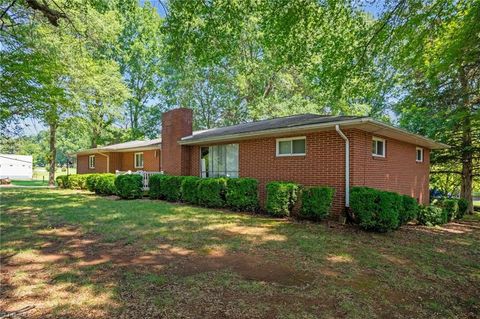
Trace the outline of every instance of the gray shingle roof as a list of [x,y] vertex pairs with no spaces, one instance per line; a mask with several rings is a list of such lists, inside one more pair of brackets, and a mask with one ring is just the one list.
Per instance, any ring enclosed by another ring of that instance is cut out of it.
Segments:
[[116,144],[100,147],[97,149],[106,150],[118,150],[127,149],[140,148],[152,146],[161,143],[161,139],[153,139],[151,140],[140,140],[132,141]]
[[210,129],[208,130],[194,132],[191,136],[184,137],[181,141],[192,141],[209,138],[213,138],[221,136],[238,134],[255,132],[272,130],[273,129],[292,128],[315,124],[333,123],[363,118],[362,116],[334,116],[311,114],[301,114],[297,115],[289,116],[265,120],[257,121],[230,126]]

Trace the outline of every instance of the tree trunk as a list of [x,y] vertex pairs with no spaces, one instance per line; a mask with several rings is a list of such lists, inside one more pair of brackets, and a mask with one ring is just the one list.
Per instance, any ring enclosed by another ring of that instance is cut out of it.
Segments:
[[49,158],[49,186],[55,186],[55,182],[56,160],[56,140],[57,124],[51,124],[50,127],[49,148],[49,153],[50,151]]
[[471,114],[469,106],[468,85],[468,80],[464,68],[460,68],[459,73],[459,78],[463,95],[463,101],[462,112],[464,117],[462,121],[462,149],[461,153],[462,167],[462,175],[461,192],[460,196],[468,201],[467,214],[473,214],[473,198],[472,194],[473,182],[473,167],[472,134]]

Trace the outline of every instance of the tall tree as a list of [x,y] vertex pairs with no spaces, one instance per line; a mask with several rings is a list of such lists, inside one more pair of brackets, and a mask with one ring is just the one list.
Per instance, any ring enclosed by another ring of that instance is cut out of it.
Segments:
[[479,175],[480,163],[480,19],[480,1],[459,1],[437,0],[428,1],[406,0],[395,4],[377,24],[384,28],[378,34],[377,42],[387,56],[391,58],[393,67],[397,70],[398,86],[398,102],[395,107],[402,125],[410,129],[442,141],[452,146],[450,149],[435,153],[432,159],[434,174],[458,174],[461,178],[461,187],[460,196],[469,201],[469,211],[473,213],[472,191],[474,178]]
[[114,56],[118,62],[125,82],[131,94],[125,104],[125,114],[131,134],[131,138],[142,138],[152,130],[150,124],[152,120],[157,122],[155,127],[158,127],[161,113],[155,110],[159,108],[158,101],[160,94],[160,84],[162,75],[163,34],[161,30],[162,21],[155,9],[147,0],[141,7],[136,0],[130,1],[120,2],[117,6],[122,18],[122,31],[118,39],[118,46]]

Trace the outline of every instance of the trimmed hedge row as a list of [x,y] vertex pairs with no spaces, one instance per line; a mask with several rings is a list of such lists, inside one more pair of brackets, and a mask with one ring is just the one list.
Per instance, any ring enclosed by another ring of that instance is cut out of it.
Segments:
[[216,208],[227,207],[234,210],[247,211],[255,211],[258,207],[258,181],[250,178],[238,178],[234,179],[220,178],[201,178],[193,176],[175,176],[157,174],[150,176],[149,183],[149,197],[157,199],[163,199],[169,201],[181,201],[208,207]]
[[92,174],[74,174],[70,175],[64,175],[58,176],[56,177],[56,181],[57,185],[61,188],[72,189],[79,189],[86,190],[87,188],[86,182],[87,178]]
[[384,191],[366,187],[355,187],[351,188],[350,207],[354,216],[354,221],[362,228],[370,231],[385,232],[396,229],[400,226],[416,218],[418,211],[418,205],[416,201],[408,196],[402,195],[396,193]]
[[302,205],[298,215],[302,218],[309,219],[318,221],[326,218],[329,214],[332,205],[334,193],[334,189],[330,187],[314,187],[303,190],[301,197],[302,199]]
[[293,208],[296,202],[298,197],[299,185],[294,183],[288,182],[282,182],[274,181],[267,184],[266,187],[267,195],[265,208],[268,213],[274,216],[283,217],[290,216]]
[[115,179],[114,185],[116,186],[117,195],[124,199],[134,199],[143,197],[143,176],[136,174],[125,174],[123,175],[118,175]]
[[100,195],[113,195],[117,193],[115,185],[115,181],[116,177],[115,174],[107,173],[103,174],[92,174],[87,178],[86,183],[88,190]]

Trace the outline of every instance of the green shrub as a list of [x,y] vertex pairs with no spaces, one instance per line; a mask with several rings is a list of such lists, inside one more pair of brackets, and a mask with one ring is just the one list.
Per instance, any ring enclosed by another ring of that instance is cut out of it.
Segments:
[[407,224],[408,222],[413,220],[416,219],[418,213],[419,207],[418,203],[417,203],[416,199],[413,198],[407,195],[401,195],[402,199],[402,205],[399,211],[399,226]]
[[115,182],[115,186],[118,194],[121,198],[128,199],[141,198],[143,194],[143,177],[138,174],[123,174],[125,175],[120,175],[116,177]]
[[89,174],[89,175],[86,180],[86,185],[88,190],[92,192],[96,192],[96,185],[98,178],[101,175],[99,174]]
[[87,188],[86,181],[90,174],[71,174],[73,175],[69,175],[67,179],[68,181],[68,186],[67,188],[75,189],[79,189],[86,190]]
[[447,221],[450,221],[456,218],[458,214],[458,210],[459,206],[458,205],[458,201],[455,199],[446,199],[441,202],[441,206],[443,210],[444,210],[447,217]]
[[234,210],[241,211],[255,211],[258,207],[258,182],[256,179],[248,178],[232,178],[227,180],[226,197],[226,205]]
[[68,175],[59,175],[61,176],[57,176],[55,180],[56,180],[57,186],[61,188],[68,188]]
[[267,212],[272,215],[277,216],[290,216],[292,210],[297,200],[297,194],[299,187],[297,184],[289,182],[279,182],[275,181],[267,184],[266,187],[267,192],[266,207]]
[[430,226],[438,225],[446,223],[448,220],[447,212],[440,207],[434,206],[435,205],[431,205],[429,206],[422,206],[419,211],[417,219],[420,224]]
[[468,202],[466,199],[462,198],[461,197],[458,201],[458,210],[456,218],[459,219],[463,218],[463,217],[467,211],[468,207]]
[[202,178],[198,183],[197,194],[198,204],[208,207],[221,207],[225,206],[226,178]]
[[148,193],[150,198],[155,199],[163,199],[162,195],[161,194],[161,186],[160,186],[165,175],[161,174],[154,174],[149,177],[149,191]]
[[350,202],[350,206],[360,227],[366,230],[381,232],[386,232],[395,229],[399,226],[399,211],[402,204],[402,198],[399,194],[363,187],[353,187],[351,193]]
[[[102,195],[112,195],[116,194],[115,180],[116,178],[115,174],[112,174],[109,173],[105,174],[96,174],[97,176],[95,179],[95,185],[94,189],[95,193]],[[88,183],[88,178],[87,180],[87,185]]]
[[302,198],[302,204],[301,208],[299,212],[299,216],[303,218],[315,220],[319,220],[323,219],[328,216],[330,211],[333,199],[334,193],[334,189],[330,187],[314,187],[303,190],[301,198]]
[[180,201],[181,197],[181,184],[184,177],[182,176],[176,176],[164,175],[164,177],[160,185],[160,192],[162,196],[165,200],[174,202],[176,201]]
[[201,179],[200,177],[192,176],[185,176],[182,181],[181,188],[182,200],[188,203],[195,204],[199,203],[198,202],[198,185]]

